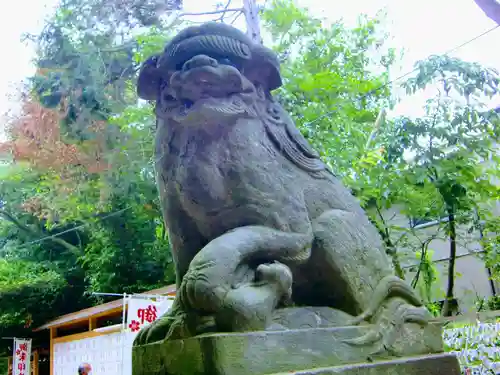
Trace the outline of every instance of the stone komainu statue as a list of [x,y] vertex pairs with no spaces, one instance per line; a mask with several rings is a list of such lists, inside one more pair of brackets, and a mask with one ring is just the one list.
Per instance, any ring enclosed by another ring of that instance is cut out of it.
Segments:
[[425,326],[430,317],[411,287],[395,276],[379,235],[356,200],[321,160],[271,93],[282,84],[277,57],[271,50],[253,43],[237,29],[220,23],[209,23],[185,29],[172,39],[161,54],[149,58],[142,67],[138,81],[138,93],[141,98],[156,102],[157,131],[155,149],[157,180],[165,223],[167,227],[177,274],[177,296],[172,310],[138,335],[135,345],[166,339],[173,340],[210,332],[229,332],[354,325],[366,322],[376,327],[367,334],[349,341],[354,346],[378,340],[382,351],[397,350],[391,346],[407,322]]

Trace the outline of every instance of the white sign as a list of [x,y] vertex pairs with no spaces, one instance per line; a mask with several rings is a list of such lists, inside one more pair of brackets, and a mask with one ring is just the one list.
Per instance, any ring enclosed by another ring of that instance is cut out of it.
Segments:
[[12,375],[30,375],[31,353],[31,339],[20,339],[14,338],[13,366],[12,371]]
[[165,313],[171,308],[173,301],[172,299],[165,297],[154,297],[148,298],[129,296],[128,301],[127,317],[125,329],[127,333],[138,333],[140,329],[150,324]]

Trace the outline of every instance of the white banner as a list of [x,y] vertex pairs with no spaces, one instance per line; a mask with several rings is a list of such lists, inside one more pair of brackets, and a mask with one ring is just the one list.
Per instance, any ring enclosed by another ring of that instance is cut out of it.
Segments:
[[121,375],[132,375],[132,348],[134,338],[143,327],[147,326],[167,312],[172,306],[173,302],[173,298],[169,297],[165,297],[145,296],[137,297],[133,296],[127,296],[125,302],[128,306],[126,323],[123,340],[122,353],[122,364]]
[[128,300],[127,317],[125,329],[127,333],[132,333],[136,334],[144,327],[150,324],[165,313],[171,308],[173,301],[171,298],[163,297],[153,297],[149,298],[128,296]]
[[12,375],[30,375],[31,353],[31,339],[20,339],[14,338],[13,364],[12,371]]

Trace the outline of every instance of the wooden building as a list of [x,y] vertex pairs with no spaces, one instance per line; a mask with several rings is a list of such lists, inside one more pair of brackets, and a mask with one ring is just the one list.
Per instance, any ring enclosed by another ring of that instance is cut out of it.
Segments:
[[[50,367],[48,371],[38,370],[37,359],[31,367],[37,370],[31,375],[69,375],[76,374],[77,368],[76,361],[86,357],[85,350],[94,350],[100,357],[102,361],[110,360],[110,355],[105,353],[108,349],[114,353],[121,348],[116,346],[123,345],[121,332],[124,313],[123,309],[124,303],[122,298],[113,301],[61,316],[45,324],[33,331],[48,330],[50,335]],[[175,296],[175,284],[143,293],[142,295]],[[99,371],[99,359],[93,357],[93,373],[97,375],[104,371]],[[71,361],[71,367],[64,371],[56,371],[56,368],[66,365],[70,366]],[[68,359],[68,353],[76,353],[84,355],[74,356]],[[97,349],[96,345],[105,345],[107,349]],[[71,373],[65,374],[71,369]],[[109,370],[105,371],[110,375]]]

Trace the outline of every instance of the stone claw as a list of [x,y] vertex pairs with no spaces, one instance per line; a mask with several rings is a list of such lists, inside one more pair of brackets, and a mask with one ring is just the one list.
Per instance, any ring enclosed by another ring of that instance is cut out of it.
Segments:
[[134,340],[133,346],[137,346],[149,344],[167,339],[180,339],[189,336],[189,331],[185,322],[186,318],[184,313],[178,313],[174,315],[165,315],[161,317],[148,326],[143,328],[138,334]]
[[167,335],[169,327],[165,326],[164,322],[161,321],[166,318],[161,317],[155,321],[150,325],[141,329],[137,335],[134,340],[133,346],[138,346],[146,344],[164,339]]
[[414,306],[422,306],[422,304],[412,287],[403,280],[393,275],[388,275],[379,282],[373,293],[373,297],[367,309],[360,315],[354,318],[350,323],[350,325],[357,325],[364,321],[370,320],[381,308],[385,301],[395,297],[398,297],[403,299]]
[[363,335],[352,339],[344,340],[345,343],[355,346],[364,346],[375,345],[376,349],[369,355],[373,357],[388,354],[394,356],[400,356],[399,352],[394,346],[395,342],[401,334],[405,323],[416,323],[424,327],[429,321],[430,315],[425,307],[417,307],[410,305],[403,300],[396,299],[389,302],[388,305],[375,321],[373,328]]

